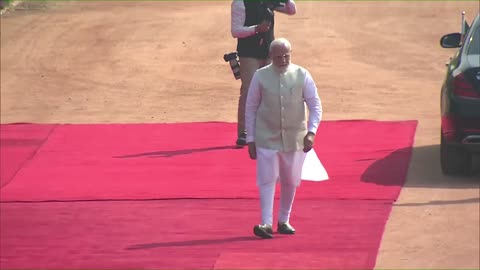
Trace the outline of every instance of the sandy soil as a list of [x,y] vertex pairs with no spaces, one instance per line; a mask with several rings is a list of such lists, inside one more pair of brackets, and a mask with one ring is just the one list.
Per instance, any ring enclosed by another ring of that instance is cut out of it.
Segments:
[[[230,1],[196,2],[96,1],[92,2],[54,2],[21,4],[1,17],[1,122],[74,123],[186,122],[195,121],[236,121],[236,109],[239,81],[235,81],[227,64],[223,60],[223,54],[235,50],[235,41],[230,35]],[[299,13],[294,16],[277,15],[276,36],[289,38],[293,45],[293,61],[308,68],[316,80],[325,110],[324,119],[365,119],[394,120],[417,119],[419,123],[412,160],[407,182],[388,222],[377,263],[377,268],[480,268],[479,227],[479,177],[445,177],[439,171],[439,90],[444,76],[445,64],[454,51],[440,48],[439,39],[443,34],[460,31],[460,11],[467,11],[467,19],[473,19],[479,8],[478,2],[415,2],[411,1],[375,2],[341,2],[302,1],[297,3]]]

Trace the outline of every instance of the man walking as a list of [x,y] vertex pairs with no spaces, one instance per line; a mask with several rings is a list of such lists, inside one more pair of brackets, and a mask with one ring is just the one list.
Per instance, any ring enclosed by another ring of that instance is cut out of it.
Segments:
[[[309,72],[304,68],[291,63],[291,45],[288,40],[281,38],[273,41],[269,47],[269,52],[272,63],[255,71],[249,89],[246,104],[246,120],[248,151],[251,158],[257,160],[257,185],[259,189],[261,212],[261,223],[254,227],[254,234],[262,238],[273,238],[273,207],[276,182],[280,182],[281,186],[280,202],[277,231],[283,234],[294,234],[295,230],[289,221],[296,189],[300,185],[302,166],[306,153],[312,149],[316,133],[322,117],[322,107],[316,86]],[[309,113],[307,124],[305,103],[308,108]]]

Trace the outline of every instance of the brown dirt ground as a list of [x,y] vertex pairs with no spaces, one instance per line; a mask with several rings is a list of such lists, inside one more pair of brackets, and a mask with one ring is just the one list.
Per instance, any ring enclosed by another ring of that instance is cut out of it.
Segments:
[[[186,122],[195,121],[236,121],[236,110],[239,81],[234,80],[222,54],[235,50],[235,41],[230,35],[230,1],[165,2],[127,1],[56,2],[21,4],[1,17],[1,122],[72,123]],[[297,3],[299,13],[294,16],[277,15],[276,36],[290,39],[294,49],[293,61],[308,68],[316,81],[325,110],[324,120],[363,119],[396,120],[415,119],[419,121],[412,160],[406,185],[395,205],[385,233],[377,263],[377,268],[480,268],[479,249],[479,177],[445,177],[439,170],[439,91],[444,75],[445,63],[455,51],[439,48],[439,38],[446,33],[460,31],[460,12],[465,10],[470,21],[480,8],[478,2],[416,2],[412,1],[374,2],[334,2],[302,1]]]

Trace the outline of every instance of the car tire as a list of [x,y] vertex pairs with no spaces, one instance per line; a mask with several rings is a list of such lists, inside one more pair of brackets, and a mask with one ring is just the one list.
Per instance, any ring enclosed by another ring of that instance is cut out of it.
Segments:
[[468,175],[471,169],[472,155],[462,147],[457,145],[450,145],[446,143],[444,138],[442,134],[441,139],[440,150],[440,154],[441,168],[443,173],[447,175]]

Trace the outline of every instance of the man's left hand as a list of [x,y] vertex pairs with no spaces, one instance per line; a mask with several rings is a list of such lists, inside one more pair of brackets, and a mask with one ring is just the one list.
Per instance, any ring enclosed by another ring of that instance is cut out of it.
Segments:
[[303,151],[306,152],[310,151],[313,147],[314,143],[315,135],[313,132],[308,132],[304,138],[304,147]]
[[256,146],[255,142],[249,142],[248,145],[248,149],[249,155],[252,160],[256,160],[257,155],[256,154]]

